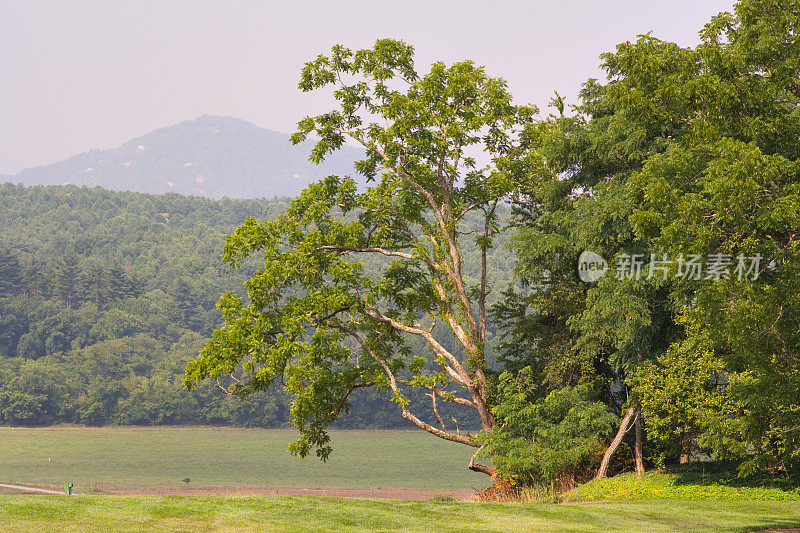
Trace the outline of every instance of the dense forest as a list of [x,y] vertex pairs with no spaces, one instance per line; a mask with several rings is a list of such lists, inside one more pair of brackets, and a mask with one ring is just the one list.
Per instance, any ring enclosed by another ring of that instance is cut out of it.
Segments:
[[[265,221],[285,211],[289,200],[213,200],[175,194],[153,195],[74,186],[26,187],[0,184],[0,413],[0,422],[12,425],[39,425],[59,423],[143,425],[156,424],[226,424],[276,427],[289,424],[289,398],[278,387],[244,402],[225,394],[213,380],[186,392],[181,382],[186,363],[196,356],[213,330],[221,324],[221,315],[215,304],[222,292],[239,289],[255,270],[254,261],[232,270],[220,260],[224,239],[249,215]],[[360,391],[354,397],[351,412],[338,423],[342,427],[392,427],[405,423],[374,391]],[[499,284],[508,284],[514,260],[508,250],[497,248],[494,275]],[[368,268],[381,269],[374,261]]]

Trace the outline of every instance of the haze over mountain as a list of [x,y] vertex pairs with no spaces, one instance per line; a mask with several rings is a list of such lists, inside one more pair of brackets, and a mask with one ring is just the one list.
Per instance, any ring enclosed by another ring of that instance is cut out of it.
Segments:
[[361,157],[361,150],[346,146],[336,152],[323,164],[315,165],[307,160],[314,143],[290,144],[289,135],[265,129],[238,118],[203,115],[199,118],[156,130],[111,149],[89,151],[55,163],[23,170],[14,176],[0,176],[0,181],[11,181],[28,185],[59,185],[68,184],[94,186],[98,185],[112,190],[157,193],[173,192],[211,197],[251,198],[283,196],[295,196],[308,184],[331,174],[355,176],[352,163]]

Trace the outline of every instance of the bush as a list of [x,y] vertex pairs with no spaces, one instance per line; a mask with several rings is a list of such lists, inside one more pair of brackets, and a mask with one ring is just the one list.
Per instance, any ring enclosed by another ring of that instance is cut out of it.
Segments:
[[505,373],[500,376],[499,390],[500,401],[493,411],[498,423],[493,432],[482,435],[484,450],[491,457],[497,471],[517,484],[528,486],[546,484],[566,487],[584,478],[586,473],[591,473],[600,462],[607,440],[616,430],[619,418],[610,412],[602,402],[592,401],[588,386],[568,387],[551,392],[545,399],[534,400],[528,396],[534,390],[532,370],[528,366],[516,375]]

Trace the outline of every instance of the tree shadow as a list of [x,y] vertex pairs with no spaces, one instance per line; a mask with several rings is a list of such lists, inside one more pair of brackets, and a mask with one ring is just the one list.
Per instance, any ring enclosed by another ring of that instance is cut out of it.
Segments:
[[768,489],[777,489],[784,492],[793,494],[796,498],[800,498],[800,473],[789,474],[783,473],[740,476],[735,462],[719,461],[698,461],[680,465],[673,465],[666,468],[664,472],[674,476],[673,481],[674,485],[698,485],[711,486],[716,485],[741,489],[753,488]]

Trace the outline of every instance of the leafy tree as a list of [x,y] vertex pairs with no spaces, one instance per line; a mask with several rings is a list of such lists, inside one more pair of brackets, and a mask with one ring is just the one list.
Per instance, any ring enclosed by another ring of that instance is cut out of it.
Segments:
[[73,248],[68,248],[58,259],[54,268],[54,274],[53,285],[54,291],[65,303],[69,310],[77,298],[77,294],[79,278],[78,258]]
[[[438,403],[455,403],[477,412],[483,432],[495,429],[491,391],[492,381],[486,357],[489,252],[500,229],[498,205],[513,192],[520,176],[527,172],[527,141],[518,134],[531,122],[535,108],[514,105],[503,80],[491,77],[471,62],[432,65],[430,72],[420,76],[413,66],[413,49],[401,41],[379,40],[373,48],[354,52],[341,46],[305,65],[299,87],[306,92],[333,85],[339,108],[323,115],[303,119],[292,141],[301,142],[311,133],[319,138],[311,157],[317,163],[349,141],[363,146],[367,156],[355,164],[356,170],[375,184],[360,193],[353,179],[332,176],[308,187],[281,217],[261,223],[250,217],[226,242],[224,259],[235,266],[255,253],[264,257],[264,263],[247,284],[249,303],[229,292],[218,301],[226,321],[187,369],[187,387],[205,378],[229,379],[229,393],[243,397],[281,380],[294,396],[291,415],[302,436],[290,449],[303,457],[316,447],[316,454],[325,460],[331,451],[326,427],[349,408],[348,398],[356,389],[372,387],[389,389],[404,418],[438,437],[474,447],[482,446],[473,435],[454,431],[438,413]],[[430,397],[436,421],[429,424],[412,411],[408,389],[423,389]],[[466,277],[465,250],[477,249],[477,279],[471,284]],[[377,272],[366,273],[363,261],[370,256],[386,257]],[[481,221],[473,233],[463,224],[470,213]],[[469,468],[492,475],[493,469],[472,459]],[[422,340],[423,349],[411,350],[413,337]],[[485,160],[478,164],[475,157],[479,152]]]
[[26,333],[28,326],[28,318],[24,303],[20,298],[0,298],[0,357],[12,357],[16,355],[18,343],[21,337]]
[[658,445],[660,451],[655,455],[656,462],[662,466],[667,462],[679,457],[681,461],[685,461],[698,450],[697,440],[706,430],[710,421],[723,412],[729,412],[730,405],[726,405],[726,399],[721,386],[725,381],[724,365],[721,359],[705,346],[690,338],[680,343],[676,343],[656,358],[639,365],[630,383],[641,403],[643,415],[647,421],[648,438]]
[[[521,274],[533,290],[521,301],[511,301],[502,311],[515,337],[534,349],[518,363],[544,364],[548,375],[591,381],[597,375],[607,378],[612,407],[627,402],[619,437],[645,413],[644,422],[660,447],[655,456],[686,454],[695,436],[719,456],[744,460],[743,469],[789,470],[798,466],[799,440],[796,393],[798,370],[797,229],[800,225],[797,163],[800,126],[798,83],[798,3],[793,0],[742,0],[733,13],[716,16],[701,33],[702,43],[693,50],[646,35],[603,56],[608,82],[587,81],[574,116],[553,116],[536,126],[532,141],[543,162],[524,184],[519,209],[525,226],[517,239]],[[645,266],[640,280],[608,275],[595,285],[580,285],[573,274],[578,252],[589,249],[611,259],[612,273],[620,274],[619,253],[640,254],[645,264],[666,254],[673,259],[666,276],[650,276]],[[727,258],[731,268],[722,276],[678,277],[679,255]],[[761,267],[743,278],[736,274],[737,262],[746,257],[762,257]],[[557,336],[541,334],[547,323],[555,323]],[[676,406],[676,381],[687,396]]]
[[[658,81],[673,89],[673,99],[660,105],[684,126],[681,135],[673,136],[666,151],[651,158],[630,183],[630,197],[638,207],[631,218],[637,236],[672,254],[715,254],[724,264],[720,275],[707,275],[699,280],[685,280],[675,290],[675,300],[680,302],[688,340],[719,357],[726,376],[723,394],[727,399],[703,425],[705,431],[699,440],[719,456],[741,460],[741,470],[797,471],[800,467],[800,406],[796,392],[800,386],[800,284],[800,240],[800,143],[800,3],[794,0],[741,0],[733,13],[716,16],[702,31],[702,45],[685,52],[689,60]],[[644,101],[655,102],[654,95],[642,91]]]
[[6,248],[0,248],[0,298],[11,295],[17,294],[21,291],[22,271],[18,257],[10,250]]
[[30,297],[41,296],[43,282],[41,274],[41,268],[34,256],[32,254],[27,260],[22,263],[21,268],[21,281],[26,296]]
[[83,267],[78,279],[78,290],[81,295],[81,300],[93,302],[97,307],[102,308],[112,299],[112,285],[110,272],[97,262],[94,261]]
[[46,397],[41,394],[30,394],[15,392],[5,392],[0,395],[0,413],[4,422],[14,425],[24,424],[35,425],[45,422],[43,415],[43,409],[42,404],[46,401]]
[[631,204],[625,184],[652,154],[659,153],[683,124],[654,120],[652,114],[629,109],[640,101],[631,98],[641,84],[652,84],[659,74],[672,72],[682,55],[677,45],[656,46],[653,39],[645,36],[637,45],[620,45],[616,53],[603,56],[610,80],[605,86],[592,79],[586,83],[574,115],[564,116],[564,102],[558,96],[552,103],[560,112],[543,119],[528,131],[537,161],[530,176],[521,182],[516,207],[518,231],[512,242],[520,259],[516,270],[527,289],[527,294],[509,293],[506,303],[496,310],[507,329],[504,356],[516,368],[528,366],[539,370],[545,393],[555,388],[602,381],[608,407],[623,414],[618,434],[610,443],[597,475],[604,477],[612,456],[629,429],[635,428],[635,461],[638,474],[644,472],[643,437],[640,407],[627,380],[638,364],[665,350],[681,331],[674,321],[669,280],[647,276],[608,275],[592,285],[579,280],[576,269],[581,251],[592,251],[612,260],[620,254],[649,256],[648,243],[636,237],[629,219],[636,204]]

